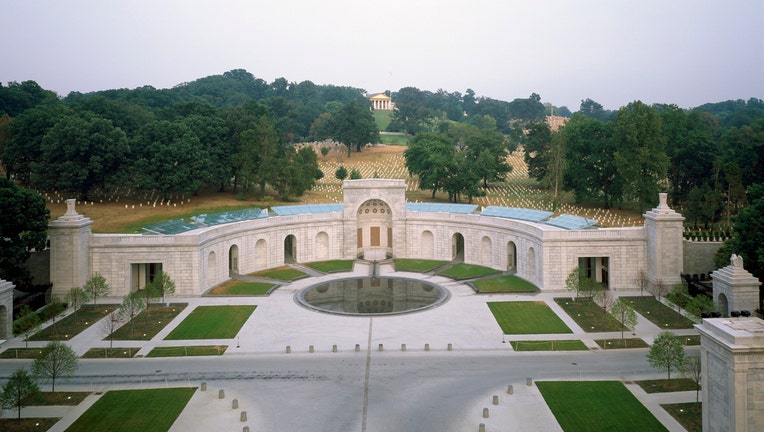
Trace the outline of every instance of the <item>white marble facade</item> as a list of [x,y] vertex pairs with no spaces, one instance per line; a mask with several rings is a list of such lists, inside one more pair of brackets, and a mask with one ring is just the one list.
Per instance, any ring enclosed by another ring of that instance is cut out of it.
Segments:
[[[61,295],[74,286],[80,286],[92,274],[99,271],[112,286],[112,295],[123,295],[142,287],[157,264],[174,279],[178,295],[198,295],[229,279],[231,272],[243,274],[281,266],[290,260],[302,263],[332,259],[424,258],[442,260],[461,259],[465,262],[513,272],[544,290],[563,290],[566,277],[582,258],[590,259],[598,277],[606,278],[607,288],[618,291],[638,289],[637,281],[642,273],[653,279],[678,280],[682,269],[682,234],[674,226],[681,221],[681,214],[658,207],[645,227],[568,230],[540,223],[471,214],[406,211],[404,180],[364,179],[345,181],[343,210],[337,212],[268,217],[209,227],[172,235],[94,234],[90,232],[91,221],[72,210],[51,224],[51,272],[54,294]],[[652,269],[650,263],[662,263]]]

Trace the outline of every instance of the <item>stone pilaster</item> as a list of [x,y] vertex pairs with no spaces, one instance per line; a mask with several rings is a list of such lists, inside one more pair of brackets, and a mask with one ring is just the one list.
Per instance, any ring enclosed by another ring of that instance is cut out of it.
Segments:
[[648,285],[654,286],[659,283],[668,286],[681,282],[681,274],[683,270],[683,238],[682,234],[684,217],[672,209],[667,204],[667,196],[664,192],[659,194],[660,204],[652,210],[645,213],[646,245],[647,260],[646,273]]
[[61,298],[72,288],[84,285],[90,274],[89,250],[92,220],[76,212],[75,207],[76,199],[67,199],[67,212],[63,215],[49,224],[50,246],[50,274],[52,286],[52,294]]

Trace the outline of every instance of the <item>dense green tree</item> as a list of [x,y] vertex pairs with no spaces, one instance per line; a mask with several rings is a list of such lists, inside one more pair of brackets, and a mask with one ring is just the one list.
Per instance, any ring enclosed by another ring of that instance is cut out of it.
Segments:
[[194,132],[184,122],[155,121],[144,126],[135,140],[138,156],[134,168],[138,186],[144,190],[157,190],[164,199],[169,198],[171,194],[192,194],[197,192],[205,179],[209,178],[208,165],[209,155]]
[[48,130],[54,126],[65,112],[63,107],[57,105],[31,108],[25,111],[7,124],[8,141],[1,156],[6,173],[6,178],[11,178],[29,187],[32,164],[40,159],[42,140]]
[[540,181],[546,177],[551,155],[552,135],[551,131],[546,123],[534,123],[529,128],[525,145],[525,151],[524,158],[528,168],[529,176]]
[[604,110],[603,106],[597,102],[588,98],[581,101],[580,107],[578,112],[586,117],[602,121],[608,121],[610,116],[606,110]]
[[314,186],[316,180],[321,178],[323,174],[318,167],[317,156],[314,150],[310,147],[303,147],[298,152],[290,151],[283,157],[278,159],[278,173],[275,178],[273,185],[282,200],[287,200],[293,197],[299,197]]
[[665,331],[659,334],[654,340],[647,355],[648,362],[652,367],[666,369],[669,382],[672,370],[679,371],[684,364],[685,352],[681,342],[673,333]]
[[348,176],[348,172],[346,168],[344,166],[340,166],[335,172],[335,177],[341,181],[343,181]]
[[429,132],[432,127],[432,120],[437,117],[437,113],[433,109],[428,106],[428,97],[426,92],[413,87],[404,87],[394,94],[393,98],[396,105],[396,109],[393,114],[388,130],[408,133],[413,135],[422,132]]
[[332,128],[335,140],[346,145],[349,158],[351,149],[355,148],[359,153],[364,145],[368,143],[376,143],[379,139],[379,132],[371,112],[364,106],[354,101],[345,104],[336,114],[332,116]]
[[83,286],[83,289],[89,299],[92,299],[94,304],[98,303],[97,302],[97,298],[109,294],[111,288],[110,287],[103,275],[97,272],[89,278]]
[[701,319],[704,313],[709,313],[717,311],[716,307],[712,299],[705,295],[699,294],[689,300],[686,305],[685,308],[688,313],[694,316],[698,319]]
[[655,110],[639,101],[635,101],[620,109],[616,116],[614,128],[614,138],[617,148],[615,159],[619,175],[623,182],[624,194],[638,201],[640,214],[649,206],[657,203],[657,195],[660,190],[660,183],[667,177],[668,159],[664,149],[665,138],[662,133],[660,118]]
[[418,134],[412,138],[409,148],[404,153],[406,167],[412,176],[417,176],[419,180],[419,189],[424,190],[432,190],[432,195],[434,199],[436,191],[444,189],[446,181],[454,170],[455,148],[452,142],[446,136],[435,134]]
[[58,103],[58,97],[53,91],[42,89],[36,81],[28,80],[20,83],[16,82],[9,82],[5,88],[0,82],[0,116],[5,114],[12,118],[31,108],[40,105],[53,105]]
[[42,378],[49,378],[51,381],[51,391],[55,393],[55,382],[58,377],[72,377],[78,368],[78,358],[76,354],[70,346],[60,341],[51,341],[44,348],[44,355],[35,359],[32,365],[31,371],[36,376]]
[[17,420],[20,424],[21,414],[21,409],[26,406],[31,398],[37,394],[40,390],[32,375],[27,372],[23,367],[13,372],[3,387],[0,396],[0,406],[5,409],[17,409]]
[[350,173],[350,180],[353,180],[362,179],[362,176],[360,172],[357,168],[352,168],[351,172]]
[[602,122],[594,118],[587,117],[579,113],[575,113],[567,124],[558,132],[565,137],[568,167],[564,177],[565,187],[573,190],[576,201],[581,202],[591,200],[601,202],[605,208],[609,208],[620,201],[622,188],[614,158],[614,154],[616,150],[612,136],[612,124]]
[[193,132],[199,140],[199,144],[208,157],[206,171],[209,176],[203,180],[205,184],[217,187],[219,191],[223,191],[234,175],[232,162],[236,155],[236,149],[233,142],[228,139],[228,132],[223,119],[214,114],[208,115],[193,114],[179,120]]
[[90,193],[96,188],[103,188],[114,173],[119,171],[127,158],[128,142],[126,134],[120,129],[115,127],[111,122],[88,111],[84,111],[63,117],[51,128],[46,132],[40,147],[41,153],[39,159],[31,164],[31,181],[34,186],[41,189],[56,189],[80,195],[81,199],[87,200]]
[[538,94],[533,93],[528,98],[524,99],[521,98],[515,99],[509,103],[507,107],[511,118],[515,120],[518,120],[525,124],[543,121],[545,116],[545,112],[544,105],[540,102],[541,98]]
[[9,180],[0,177],[0,201],[3,207],[3,216],[0,220],[0,279],[10,280],[18,287],[27,286],[31,280],[29,273],[23,266],[29,257],[31,250],[44,250],[46,245],[49,214],[44,198],[33,191],[22,189]]

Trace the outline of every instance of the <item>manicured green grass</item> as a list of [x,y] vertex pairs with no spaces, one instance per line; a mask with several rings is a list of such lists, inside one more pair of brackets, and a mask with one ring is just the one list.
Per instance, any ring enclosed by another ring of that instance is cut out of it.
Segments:
[[327,273],[352,271],[354,263],[354,260],[331,260],[327,261],[323,261],[303,264],[306,266],[321,272]]
[[210,296],[225,296],[234,295],[257,296],[267,295],[266,294],[277,285],[269,283],[257,282],[251,282],[236,280],[231,280],[208,291],[205,295]]
[[560,351],[583,350],[587,350],[589,349],[581,340],[552,340],[548,341],[509,341],[515,351]]
[[469,264],[461,263],[455,265],[440,272],[437,274],[458,280],[469,279],[500,273],[500,271],[486,267]]
[[629,301],[638,313],[662,329],[682,329],[693,328],[693,322],[688,318],[684,316],[650,296],[622,297]]
[[389,145],[399,145],[404,146],[409,144],[409,137],[402,135],[390,135],[386,134],[384,135],[380,135],[380,142]]
[[165,339],[170,340],[215,339],[227,339],[234,338],[255,309],[255,305],[242,305],[238,306],[199,306],[192,311]]
[[183,303],[179,304],[172,304],[169,306],[163,306],[153,305],[140,312],[132,321],[124,324],[113,333],[112,340],[150,340],[171,321],[184,310],[187,304]]
[[687,336],[678,336],[679,338],[685,346],[697,346],[701,344],[700,339],[700,335],[691,335]]
[[390,123],[392,118],[393,111],[381,110],[375,110],[371,112],[379,131],[385,131]]
[[166,389],[129,390],[114,390],[106,393],[68,428],[66,432],[90,432],[94,431],[127,432],[139,431],[144,432],[166,432],[173,424],[196,390],[196,388],[168,388]]
[[276,268],[262,271],[250,274],[249,276],[268,278],[283,281],[290,281],[302,277],[307,276],[304,272],[287,266]]
[[554,312],[543,301],[521,301],[519,302],[488,302],[487,304],[492,313],[505,334],[552,334],[573,333]]
[[538,292],[538,288],[531,283],[514,275],[507,275],[477,280],[473,284],[479,293],[533,293]]
[[696,391],[696,385],[690,378],[674,378],[670,380],[665,379],[647,380],[636,381],[635,383],[639,385],[646,393],[659,393],[685,391]]
[[26,404],[29,406],[75,406],[84,400],[87,396],[91,394],[90,392],[60,392],[40,392],[28,399]]
[[625,432],[666,431],[665,427],[657,420],[649,410],[642,405],[622,383],[615,381],[582,381],[578,382],[564,381],[546,381],[536,383],[538,388],[561,427],[565,432],[576,431],[621,431]]
[[66,341],[74,337],[117,308],[113,305],[85,305],[78,309],[78,311],[69,315],[50,326],[33,335],[29,340],[41,341],[56,340]]
[[431,271],[448,263],[448,261],[431,260],[421,259],[395,259],[394,262],[396,271],[422,272],[423,273]]
[[0,353],[0,359],[35,359],[42,356],[45,352],[45,349],[41,348],[10,348]]
[[574,300],[571,298],[555,298],[555,302],[586,332],[600,332],[621,331],[621,325],[616,319],[609,314],[605,313],[601,307],[600,307],[589,298],[578,298]]
[[174,357],[197,356],[213,356],[222,355],[228,347],[227,345],[214,345],[210,346],[192,346],[170,347],[156,347],[149,352],[146,357]]
[[688,402],[690,403],[664,404],[660,406],[664,409],[689,432],[702,432],[702,403]]
[[82,358],[95,359],[128,358],[132,358],[141,348],[92,348],[82,355]]
[[19,423],[16,418],[4,418],[0,419],[0,431],[29,432],[35,432],[46,431],[53,427],[61,418],[22,418]]
[[640,348],[646,348],[650,346],[644,341],[640,338],[626,338],[622,339],[618,338],[616,339],[599,339],[594,341],[602,348],[605,349],[617,349]]

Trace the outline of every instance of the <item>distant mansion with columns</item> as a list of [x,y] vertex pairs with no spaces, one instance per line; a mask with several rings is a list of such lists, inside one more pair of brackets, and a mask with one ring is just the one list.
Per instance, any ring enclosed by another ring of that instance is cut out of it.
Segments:
[[62,297],[73,287],[80,287],[97,271],[110,283],[112,295],[121,296],[140,289],[158,272],[165,271],[176,282],[176,295],[197,296],[226,281],[234,274],[246,274],[287,264],[337,259],[384,260],[390,258],[415,258],[465,262],[510,272],[538,286],[542,291],[565,290],[565,279],[576,266],[581,267],[591,277],[613,291],[639,290],[639,283],[672,285],[679,282],[683,267],[682,216],[667,206],[665,194],[661,194],[660,205],[646,214],[643,227],[601,228],[595,226],[596,221],[572,215],[553,216],[553,212],[491,206],[480,210],[477,205],[463,204],[410,203],[405,201],[406,186],[403,180],[363,179],[343,182],[344,200],[342,204],[275,206],[270,211],[257,209],[213,215],[202,215],[192,221],[176,220],[144,228],[144,234],[95,234],[91,232],[91,220],[76,212],[74,200],[69,200],[67,213],[49,224],[53,295]]
[[372,105],[372,110],[382,110],[391,111],[395,109],[395,105],[392,101],[391,97],[383,93],[375,94],[368,98]]

